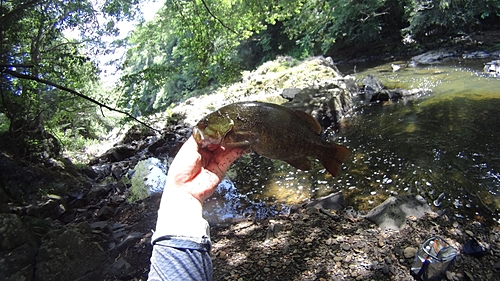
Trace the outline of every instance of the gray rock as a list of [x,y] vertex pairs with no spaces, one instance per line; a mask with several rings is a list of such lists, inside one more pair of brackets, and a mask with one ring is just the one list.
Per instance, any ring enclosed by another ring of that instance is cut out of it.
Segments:
[[327,128],[332,125],[337,124],[341,117],[347,114],[353,107],[352,92],[338,87],[333,84],[328,86],[329,88],[306,88],[297,93],[292,101],[283,104],[283,106],[304,111],[311,115],[320,123],[323,128]]
[[12,250],[21,245],[25,243],[29,240],[28,231],[21,220],[19,216],[15,214],[4,214],[0,213],[0,251]]
[[33,280],[33,274],[35,267],[36,249],[35,245],[29,243],[25,243],[9,251],[0,251],[0,272],[0,280],[11,281],[25,280],[26,281]]
[[368,75],[362,80],[363,88],[364,100],[371,102],[381,101],[398,100],[411,97],[418,97],[429,93],[433,90],[424,88],[408,89],[404,89],[400,88],[394,89],[386,89],[379,78],[374,75]]
[[143,234],[139,232],[133,232],[126,236],[116,247],[120,252],[133,244],[139,240],[143,237]]
[[414,247],[406,247],[403,252],[405,258],[408,259],[414,258],[416,254],[418,249]]
[[289,100],[293,100],[297,94],[301,92],[303,90],[299,88],[286,88],[285,90],[284,88],[281,94],[282,97]]
[[110,149],[104,153],[101,157],[106,159],[110,162],[117,162],[122,161],[130,157],[134,156],[136,152],[136,148],[128,145],[119,145]]
[[27,215],[43,217],[44,218],[46,217],[57,218],[66,211],[66,208],[62,202],[58,200],[48,199],[48,200],[42,203],[33,204],[26,206],[26,213]]
[[372,94],[370,98],[370,102],[378,101],[400,100],[399,99],[415,96],[416,97],[428,94],[433,90],[429,89],[424,89],[418,88],[416,89],[409,89],[411,90],[403,89],[385,89],[378,92]]
[[101,280],[104,268],[108,263],[106,254],[99,244],[93,241],[90,237],[83,235],[75,229],[67,228],[63,228],[49,232],[42,240],[42,243],[39,249],[36,261],[37,263],[35,274],[35,280]]
[[91,223],[90,226],[92,230],[102,230],[107,227],[109,227],[107,221],[98,221]]
[[485,64],[483,71],[487,73],[496,74],[496,75],[500,74],[500,60],[495,60],[490,62],[489,62]]
[[487,52],[483,51],[476,51],[472,52],[465,52],[462,56],[463,59],[476,59],[487,58],[491,57],[491,54]]
[[417,195],[405,195],[407,196],[390,197],[380,205],[371,210],[365,217],[368,220],[376,224],[383,229],[389,229],[400,230],[404,228],[407,216],[412,216],[419,218],[432,211],[429,206],[421,196]]
[[266,236],[266,240],[269,239],[271,239],[277,237],[279,232],[283,229],[283,225],[279,223],[274,223],[270,225],[269,226],[267,230]]
[[108,183],[99,183],[101,184],[96,184],[92,186],[92,187],[87,194],[87,198],[90,199],[96,199],[101,198],[108,194],[111,190],[112,188],[112,184]]
[[373,93],[381,91],[383,88],[384,90],[384,86],[381,80],[377,76],[373,75],[369,74],[371,75],[367,75],[362,81],[363,86],[365,91]]
[[326,196],[313,201],[307,204],[306,204],[305,208],[309,209],[310,208],[314,207],[319,208],[321,208],[325,210],[333,210],[337,211],[341,210],[345,208],[345,198],[342,192],[337,192]]
[[136,270],[122,257],[120,257],[112,266],[109,273],[116,277],[119,277],[116,279],[120,280],[129,279],[135,274]]
[[115,207],[107,206],[102,206],[104,207],[100,208],[97,214],[97,217],[102,220],[104,220],[112,218],[114,216],[116,209]]
[[457,52],[445,50],[433,50],[435,51],[430,51],[417,56],[412,57],[411,61],[416,63],[419,64],[434,64],[439,63],[448,58],[455,57]]

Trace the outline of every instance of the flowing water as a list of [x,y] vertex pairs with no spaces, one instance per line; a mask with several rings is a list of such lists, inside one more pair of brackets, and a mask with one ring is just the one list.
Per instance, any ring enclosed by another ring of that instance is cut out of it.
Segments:
[[[345,165],[341,175],[334,178],[317,162],[312,171],[300,171],[281,161],[273,161],[254,154],[240,158],[228,174],[234,185],[228,182],[220,187],[217,200],[209,200],[207,205],[217,209],[219,218],[236,218],[250,214],[262,217],[276,214],[292,204],[297,204],[342,190],[348,205],[359,211],[366,212],[381,203],[391,195],[420,194],[431,204],[440,194],[444,196],[438,209],[447,209],[457,216],[499,223],[500,213],[500,78],[490,77],[481,73],[484,61],[472,61],[466,62],[457,60],[433,66],[405,67],[405,62],[393,62],[369,67],[354,74],[360,80],[370,73],[378,76],[387,88],[431,88],[433,93],[406,101],[379,103],[358,102],[352,114],[343,119],[338,130],[328,140],[348,146],[352,151],[352,155]],[[392,72],[391,63],[403,66],[399,71]],[[352,68],[345,68],[342,72],[347,74]]]

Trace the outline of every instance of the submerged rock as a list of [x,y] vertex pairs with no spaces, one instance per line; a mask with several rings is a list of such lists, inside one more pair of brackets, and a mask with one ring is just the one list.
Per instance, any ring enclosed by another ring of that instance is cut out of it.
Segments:
[[345,198],[342,192],[336,192],[313,201],[309,203],[304,207],[307,208],[320,208],[326,210],[332,210],[339,211],[345,208]]
[[371,102],[382,102],[392,100],[398,100],[406,98],[411,98],[418,97],[422,95],[428,94],[433,90],[424,88],[406,89],[399,88],[393,89],[385,89],[381,79],[374,75],[367,75],[362,81],[363,89],[360,93],[364,94],[364,100]]

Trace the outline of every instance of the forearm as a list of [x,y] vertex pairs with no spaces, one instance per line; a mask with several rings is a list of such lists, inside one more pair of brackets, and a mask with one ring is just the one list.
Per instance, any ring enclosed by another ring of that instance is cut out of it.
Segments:
[[210,235],[208,222],[202,217],[202,206],[200,202],[188,193],[180,189],[166,187],[163,193],[158,213],[158,217],[155,231],[152,238],[152,243],[153,243],[166,237],[189,237],[196,242],[200,242],[203,237],[209,238]]
[[151,266],[148,280],[212,280],[212,266],[209,254],[211,247],[208,222],[202,218],[202,206],[200,202],[188,193],[180,189],[167,187],[162,195],[156,228],[152,238],[153,250],[151,261]]

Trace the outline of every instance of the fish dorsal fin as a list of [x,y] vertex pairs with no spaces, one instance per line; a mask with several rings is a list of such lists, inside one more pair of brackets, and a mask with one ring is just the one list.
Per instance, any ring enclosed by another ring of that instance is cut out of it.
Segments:
[[309,125],[310,129],[317,134],[320,134],[322,130],[321,126],[317,120],[312,116],[306,112],[299,110],[293,110],[294,112],[304,120],[307,125]]

